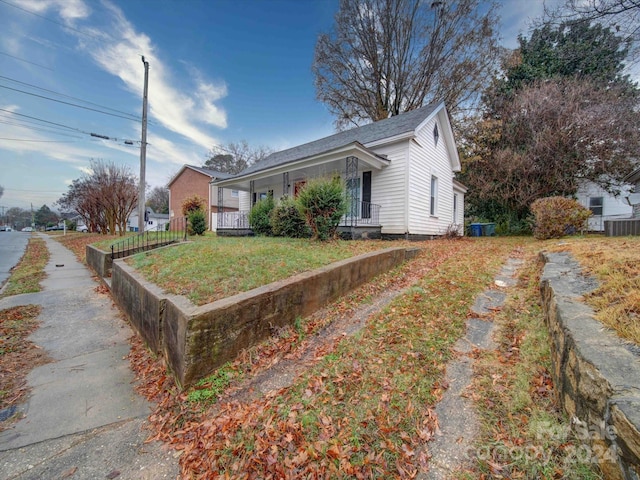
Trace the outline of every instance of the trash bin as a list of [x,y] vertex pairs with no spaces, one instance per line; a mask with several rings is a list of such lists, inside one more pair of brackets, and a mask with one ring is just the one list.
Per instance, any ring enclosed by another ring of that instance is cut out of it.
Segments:
[[472,223],[471,225],[470,223],[471,232],[471,236],[475,237],[479,237],[482,236],[482,224],[478,223]]
[[495,236],[495,223],[486,223],[482,225],[483,229],[483,233],[481,233],[485,236]]

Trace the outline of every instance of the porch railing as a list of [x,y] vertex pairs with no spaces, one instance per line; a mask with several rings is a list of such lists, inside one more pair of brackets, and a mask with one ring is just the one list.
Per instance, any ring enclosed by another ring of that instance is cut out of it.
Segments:
[[233,212],[223,212],[217,214],[217,229],[249,229],[250,227],[248,217],[249,212],[243,211],[237,211]]
[[[340,226],[344,226],[379,225],[379,219],[380,205],[367,202],[358,202],[355,206],[353,213],[350,212],[341,219]],[[248,212],[244,211],[236,212],[225,212],[217,214],[217,229],[251,229],[248,218]]]
[[129,236],[122,240],[111,245],[111,260],[125,257],[141,251],[146,251],[176,242],[187,240],[187,217],[180,217],[169,220],[171,221],[167,224],[160,225],[154,229],[148,230],[133,236]]
[[348,211],[347,215],[343,216],[340,225],[341,226],[379,225],[379,219],[380,205],[367,202],[357,202],[352,212]]

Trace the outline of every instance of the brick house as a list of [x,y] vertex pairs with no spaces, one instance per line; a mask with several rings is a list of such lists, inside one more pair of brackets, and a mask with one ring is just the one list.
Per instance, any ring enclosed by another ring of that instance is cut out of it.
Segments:
[[[205,199],[206,203],[206,219],[208,228],[215,227],[219,201],[218,187],[210,184],[213,181],[227,179],[233,175],[196,166],[185,164],[172,178],[168,184],[169,194],[169,214],[171,219],[181,216],[182,204],[185,199],[196,194]],[[238,211],[238,192],[230,189],[222,189],[221,204],[224,212]]]

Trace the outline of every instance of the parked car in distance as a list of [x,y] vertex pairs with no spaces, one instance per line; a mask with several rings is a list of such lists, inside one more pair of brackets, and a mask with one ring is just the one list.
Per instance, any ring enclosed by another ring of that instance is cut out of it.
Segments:
[[85,233],[88,232],[88,227],[85,225],[81,225],[76,227],[76,231],[79,232]]
[[0,231],[12,232],[12,228],[10,226],[6,225],[3,225],[1,226],[0,227]]
[[25,227],[20,230],[23,232],[33,232],[33,228],[31,227]]

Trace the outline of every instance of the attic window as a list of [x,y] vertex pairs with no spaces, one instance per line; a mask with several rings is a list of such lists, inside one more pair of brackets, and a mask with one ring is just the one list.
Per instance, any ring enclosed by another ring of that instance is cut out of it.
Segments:
[[439,133],[437,124],[436,124],[433,131],[434,141],[435,146],[437,146],[439,138]]

